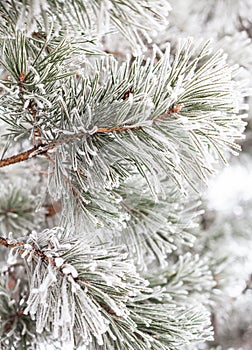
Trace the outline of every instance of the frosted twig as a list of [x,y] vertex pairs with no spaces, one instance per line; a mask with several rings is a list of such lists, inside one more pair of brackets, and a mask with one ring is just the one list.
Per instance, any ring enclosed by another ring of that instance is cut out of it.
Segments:
[[[84,137],[87,134],[84,132],[80,132],[75,134],[74,134],[46,144],[38,146],[34,146],[34,147],[28,150],[13,156],[0,160],[0,167],[4,167],[13,164],[21,162],[40,155],[46,154],[49,150],[54,149],[57,145],[64,144],[70,141]],[[127,125],[121,126],[99,128],[91,135],[102,133],[124,132],[128,131],[143,130],[144,127],[140,125]],[[177,113],[182,109],[183,105],[178,105],[172,107],[166,112],[158,116],[152,120],[152,126],[157,120],[162,120],[168,117],[172,114]]]
[[[21,242],[17,241],[9,241],[9,240],[5,238],[0,236],[0,245],[2,245],[9,249],[18,248],[21,255],[24,253],[25,249],[25,244]],[[39,257],[44,261],[53,263],[56,265],[54,260],[53,258],[49,258],[44,252],[36,248],[33,248],[32,250],[33,254],[37,255]]]

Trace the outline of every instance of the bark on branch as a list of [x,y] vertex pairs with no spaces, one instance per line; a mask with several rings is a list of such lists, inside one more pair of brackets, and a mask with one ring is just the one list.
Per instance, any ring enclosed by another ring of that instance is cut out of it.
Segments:
[[[21,255],[24,251],[25,250],[24,243],[17,241],[10,241],[7,239],[3,237],[0,237],[0,245],[4,246],[9,249],[18,248],[20,252]],[[43,260],[47,262],[49,262],[51,258],[50,258],[42,251],[36,248],[32,249],[33,254],[37,255],[39,257]]]
[[[13,156],[0,160],[0,167],[4,167],[13,164],[17,163],[45,154],[50,150],[55,148],[57,146],[74,140],[75,139],[79,139],[85,136],[87,134],[84,132],[80,132],[78,133],[64,137],[56,141],[49,142],[48,144],[42,144],[34,147],[28,150]],[[103,133],[125,132],[128,131],[142,130],[144,128],[141,126],[126,125],[124,126],[118,126],[107,128],[98,128],[92,135]],[[152,124],[155,124],[156,121],[159,121],[168,117],[172,114],[180,112],[184,105],[177,105],[172,107],[164,113],[158,116],[152,120]]]

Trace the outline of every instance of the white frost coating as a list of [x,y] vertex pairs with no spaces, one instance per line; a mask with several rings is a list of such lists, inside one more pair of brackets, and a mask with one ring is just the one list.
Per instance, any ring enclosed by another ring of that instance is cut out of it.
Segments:
[[179,99],[179,95],[180,95],[186,90],[182,87],[184,79],[184,75],[181,74],[178,78],[177,82],[174,88],[171,93],[170,97],[171,101],[175,101]]
[[71,285],[73,294],[74,293],[75,293],[80,290],[81,290],[81,286],[77,283],[75,281],[72,276],[73,275],[68,275],[67,279],[69,283],[70,281]]
[[89,271],[95,272],[97,265],[97,264],[94,260],[94,262],[92,262],[92,264],[90,264],[89,268],[88,266]]
[[29,105],[30,101],[31,100],[27,99],[24,104],[23,107],[25,109],[27,109]]
[[41,7],[42,3],[41,0],[33,0],[31,4],[31,8],[32,14],[34,17],[39,15],[41,11]]
[[40,76],[37,70],[31,65],[29,65],[28,68],[30,70],[34,73],[34,80],[33,82],[35,83],[39,81],[40,80]]
[[47,291],[50,286],[55,282],[57,281],[57,277],[56,276],[55,271],[53,271],[52,266],[49,264],[47,269],[48,273],[42,284],[40,286],[38,290],[40,291],[38,292],[43,294],[43,296],[41,298],[45,300],[47,295]]
[[24,248],[28,250],[32,250],[33,249],[32,245],[31,245],[27,243],[25,245],[24,243]]
[[99,129],[97,128],[99,127],[95,126],[90,130],[88,130],[88,133],[91,135],[95,133],[97,133],[95,132]]
[[72,248],[70,247],[72,247],[70,243],[64,243],[66,244],[61,244],[60,247],[62,249],[68,250]]
[[69,130],[61,130],[61,133],[65,135],[74,135],[75,133],[75,131]]
[[73,278],[77,278],[78,277],[78,273],[76,269],[71,265],[69,264],[65,264],[63,270],[62,268],[62,272],[66,275],[72,275]]
[[25,249],[21,255],[21,259],[22,257],[24,259],[26,256],[30,254],[30,250]]
[[106,10],[110,10],[113,9],[113,5],[110,0],[104,0],[104,5],[106,9]]
[[52,106],[52,103],[47,99],[42,96],[34,96],[34,98],[36,102],[39,106],[41,108],[45,107],[44,106],[42,102],[44,102],[48,107],[49,108],[53,107]]
[[[67,282],[65,278],[64,279],[62,285],[62,306],[61,308],[62,312],[61,317],[65,318],[63,323],[64,327],[71,328],[68,326],[71,326],[71,318],[69,310],[70,308],[68,298],[67,286]],[[65,324],[66,322],[66,326]]]
[[46,94],[45,87],[44,89],[44,84],[40,83],[42,84],[37,84],[37,87],[43,95]]
[[64,262],[64,259],[60,258],[55,258],[55,263],[57,268],[58,266],[58,268],[62,266]]
[[[85,147],[87,151],[90,155],[96,156],[97,154],[96,150],[92,149],[89,145],[88,142],[85,142]],[[92,163],[90,159],[89,163],[90,161],[90,165]]]

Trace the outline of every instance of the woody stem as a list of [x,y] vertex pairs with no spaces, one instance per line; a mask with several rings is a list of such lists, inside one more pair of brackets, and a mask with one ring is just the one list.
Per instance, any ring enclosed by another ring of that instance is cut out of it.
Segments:
[[[78,133],[64,137],[56,141],[52,141],[46,144],[42,144],[38,146],[35,145],[34,147],[28,150],[13,156],[0,160],[0,167],[4,167],[13,164],[17,163],[22,162],[31,158],[38,157],[36,156],[46,154],[49,150],[53,149],[58,145],[66,143],[75,139],[82,138],[87,134],[84,132],[80,132]],[[139,125],[135,126],[131,125],[127,125],[123,126],[119,126],[103,128],[99,128],[91,135],[102,133],[124,132],[131,131],[139,130],[143,130],[143,127]],[[152,121],[152,125],[156,122],[164,119],[168,117],[172,114],[177,113],[182,109],[182,105],[178,105],[171,108],[164,113],[156,117]]]

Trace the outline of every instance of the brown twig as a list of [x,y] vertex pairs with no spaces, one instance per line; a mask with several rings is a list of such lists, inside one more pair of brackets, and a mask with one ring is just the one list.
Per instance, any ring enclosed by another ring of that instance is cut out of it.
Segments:
[[23,243],[15,241],[16,242],[9,243],[7,239],[2,237],[0,237],[0,244],[6,247],[11,249],[17,247],[22,247],[24,246]]
[[11,315],[10,316],[8,320],[5,324],[4,327],[4,333],[8,333],[13,329],[13,325],[14,325],[17,319],[23,316],[24,316],[24,314],[23,310],[19,309],[21,310],[17,310],[17,312],[15,314]]
[[[70,141],[84,137],[87,134],[84,132],[80,132],[78,133],[64,137],[56,141],[53,141],[46,144],[36,145],[32,148],[28,150],[13,156],[0,160],[0,167],[4,167],[13,164],[25,161],[26,160],[45,154],[50,150],[55,148],[56,146],[70,142]],[[124,125],[126,126],[121,126],[98,128],[92,135],[103,133],[126,132],[130,131],[143,130],[143,126]],[[183,105],[177,105],[172,107],[164,113],[160,115],[153,119],[152,123],[154,124],[156,121],[165,119],[175,113],[178,113],[183,107]]]
[[[46,35],[44,35],[38,32],[33,32],[32,34],[33,38],[37,38],[38,39],[44,44],[46,41],[47,40]],[[46,52],[49,53],[52,51],[52,48],[47,45],[45,47]]]
[[180,112],[183,107],[182,103],[177,105],[173,106],[170,108],[164,113],[154,118],[153,122],[156,122],[158,120],[162,120],[168,117],[173,114],[178,113]]
[[[17,241],[10,241],[7,239],[3,237],[0,237],[0,245],[4,246],[9,249],[18,248],[20,249],[20,254],[22,254],[23,253],[25,249],[24,247],[24,243]],[[43,260],[47,262],[52,262],[51,259],[53,260],[55,259],[50,258],[42,251],[36,248],[34,248],[33,247],[32,252]]]
[[58,202],[55,202],[46,207],[46,211],[45,216],[48,217],[52,217],[58,213],[62,210],[62,205],[60,201],[56,201]]
[[4,167],[9,165],[17,163],[22,162],[31,158],[33,158],[39,155],[42,155],[48,152],[48,150],[52,149],[56,146],[56,142],[52,142],[44,146],[35,146],[32,148],[28,150],[13,156],[0,160],[0,167]]
[[31,100],[28,106],[28,109],[33,118],[34,129],[33,136],[33,144],[34,146],[38,145],[38,146],[42,144],[41,135],[41,131],[39,127],[39,126],[36,125],[38,120],[37,119],[37,115],[36,106]]

